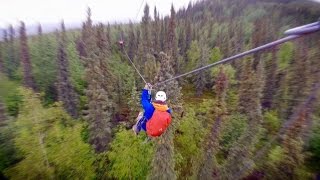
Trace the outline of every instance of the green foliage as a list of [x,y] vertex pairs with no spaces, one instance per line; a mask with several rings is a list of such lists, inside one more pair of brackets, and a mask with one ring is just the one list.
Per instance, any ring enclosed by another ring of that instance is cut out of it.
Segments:
[[280,47],[279,54],[279,69],[282,70],[286,69],[289,65],[292,60],[293,56],[293,44],[292,42],[288,42],[284,44]]
[[222,59],[223,55],[222,54],[219,47],[214,47],[211,52],[210,59],[209,64],[210,62],[210,64],[218,61]]
[[270,152],[268,156],[269,162],[269,164],[274,166],[275,165],[279,164],[282,160],[284,155],[284,151],[282,147],[281,146],[277,146],[273,148]]
[[85,73],[83,64],[81,61],[77,52],[76,45],[73,41],[72,41],[68,43],[67,48],[67,54],[69,63],[69,67],[71,75],[71,82],[75,89],[78,94],[84,94],[84,90],[86,85],[84,78]]
[[135,119],[137,114],[140,110],[142,110],[140,103],[140,95],[141,97],[140,93],[142,92],[138,91],[137,92],[137,88],[134,82],[131,93],[131,96],[129,98],[127,102],[127,106],[128,105],[130,110],[130,114],[129,116],[131,124],[133,124],[135,123]]
[[19,112],[19,107],[22,102],[22,98],[18,90],[17,91],[18,85],[18,84],[12,81],[9,81],[4,75],[0,74],[0,85],[1,83],[0,90],[0,101],[3,101],[5,104],[7,111],[8,115],[13,116],[17,116]]
[[[55,176],[59,179],[93,179],[95,176],[95,167],[93,166],[95,159],[95,157],[91,149],[89,144],[83,142],[83,138],[79,135],[83,130],[83,123],[63,122],[57,122],[47,134],[48,138],[47,146],[48,152],[48,160],[55,169]],[[60,123],[71,123],[71,126],[64,126]],[[61,112],[60,116],[64,116],[65,112]],[[69,121],[67,116],[65,120],[61,119],[64,121]],[[62,110],[57,109],[56,112],[58,113]]]
[[153,153],[153,146],[151,142],[145,142],[146,136],[142,132],[136,137],[131,130],[126,130],[121,128],[116,134],[114,139],[111,143],[111,150],[107,154],[108,158],[110,162],[109,167],[108,173],[109,178],[122,179],[146,179],[147,174],[150,169],[151,158]]
[[24,99],[20,113],[15,124],[17,133],[15,140],[15,144],[23,159],[5,171],[5,174],[12,179],[42,179],[55,178],[67,178],[76,179],[80,178],[91,179],[95,177],[93,163],[94,157],[89,145],[84,143],[81,138],[80,133],[82,129],[82,124],[79,122],[74,122],[67,113],[63,111],[61,104],[56,104],[49,108],[45,108],[42,106],[38,96],[33,93],[29,90],[20,88],[19,92],[23,95]]
[[[235,78],[236,72],[235,68],[232,67],[232,65],[228,64],[224,65],[222,65],[226,75],[228,78],[229,84],[232,85],[236,84],[236,82],[237,82]],[[215,68],[212,68],[211,73],[211,74],[213,77],[217,77],[218,74],[220,70],[219,71],[219,66]]]
[[192,41],[190,48],[187,52],[188,62],[187,64],[186,62],[186,67],[185,67],[187,71],[193,69],[195,68],[193,67],[196,67],[198,61],[200,60],[201,56],[201,51],[199,45],[197,41]]
[[182,118],[175,137],[175,148],[176,154],[175,152],[176,163],[175,168],[179,175],[179,178],[184,179],[196,175],[193,173],[197,172],[197,167],[199,162],[198,159],[202,157],[202,144],[205,133],[205,130],[202,123],[196,118],[195,111],[191,108],[187,108],[185,116]]
[[1,122],[0,131],[0,174],[2,174],[4,169],[5,169],[12,165],[19,159],[18,155],[14,146],[13,137],[14,139],[14,130],[13,121],[11,120],[6,120],[5,122]]
[[56,73],[56,52],[57,52],[56,48],[57,44],[53,36],[49,35],[41,35],[31,39],[29,44],[32,64],[33,68],[33,73],[37,86],[39,90],[45,93],[44,99],[46,104],[54,103],[53,102],[55,98],[54,82],[55,84],[57,74]]
[[307,150],[312,154],[307,158],[307,163],[310,169],[314,171],[315,172],[319,172],[320,170],[320,163],[319,165],[320,159],[320,126],[318,123],[313,130],[311,136]]
[[117,93],[117,103],[126,103],[127,98],[130,97],[132,90],[133,85],[134,87],[135,79],[135,75],[132,68],[129,64],[122,61],[120,55],[118,54],[114,54],[110,59],[110,69],[111,71],[115,78],[116,76],[116,81],[115,86],[117,87],[117,91],[113,93]]
[[227,117],[227,118],[225,121],[225,127],[223,131],[222,132],[220,142],[222,152],[223,152],[226,156],[229,150],[244,132],[247,130],[248,126],[247,121],[247,117],[241,114],[234,114],[232,115]]
[[264,113],[264,125],[267,130],[267,134],[273,135],[277,133],[281,125],[281,122],[277,115],[277,112],[275,111],[268,111]]

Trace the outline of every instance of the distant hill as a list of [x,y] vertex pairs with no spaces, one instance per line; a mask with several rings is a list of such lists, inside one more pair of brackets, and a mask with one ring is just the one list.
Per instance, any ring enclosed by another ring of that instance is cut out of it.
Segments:
[[[44,23],[46,24],[41,24],[43,32],[44,33],[49,33],[53,32],[59,27],[59,23],[54,23],[50,24],[48,23]],[[32,24],[34,25],[26,25],[27,33],[30,36],[35,35],[37,34],[37,30],[38,26],[37,24]],[[80,22],[78,23],[71,23],[67,24],[66,22],[66,29],[70,29],[81,28],[81,24]],[[4,28],[0,28],[0,41],[1,39],[2,41],[4,33],[3,35],[5,29]],[[17,37],[18,28],[20,27],[15,27],[16,35]]]

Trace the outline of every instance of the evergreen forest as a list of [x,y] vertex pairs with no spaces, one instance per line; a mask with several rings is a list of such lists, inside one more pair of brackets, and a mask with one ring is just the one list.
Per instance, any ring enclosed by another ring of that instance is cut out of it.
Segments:
[[[171,6],[170,16],[161,16],[156,7],[142,6],[143,19],[126,23],[97,23],[92,20],[93,11],[88,7],[82,28],[66,29],[63,19],[55,32],[44,33],[39,23],[36,35],[29,35],[25,23],[21,22],[16,28],[10,25],[3,31],[0,43],[0,179],[158,179],[162,180],[207,179],[302,179],[320,179],[320,32],[308,34],[294,40],[239,59],[160,84],[157,83],[284,37],[284,30],[319,21],[320,4],[310,1],[292,0],[200,0],[178,10]],[[138,114],[142,109],[140,102],[141,92],[145,84],[129,60],[133,62],[146,81],[154,85],[152,95],[158,90],[166,91],[168,98],[167,102],[172,111],[172,121],[166,132],[159,137],[150,139],[143,131],[136,136],[132,130]]]

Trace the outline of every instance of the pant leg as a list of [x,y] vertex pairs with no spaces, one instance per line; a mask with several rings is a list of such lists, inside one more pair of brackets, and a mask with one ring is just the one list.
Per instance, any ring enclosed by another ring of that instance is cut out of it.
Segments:
[[146,130],[146,126],[147,120],[144,116],[138,121],[137,126],[138,131],[144,130],[145,132]]

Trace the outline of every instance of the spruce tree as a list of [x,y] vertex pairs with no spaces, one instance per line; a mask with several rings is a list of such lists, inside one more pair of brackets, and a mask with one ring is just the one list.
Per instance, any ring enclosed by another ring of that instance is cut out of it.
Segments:
[[57,56],[58,72],[57,85],[58,95],[58,99],[62,102],[64,107],[69,114],[73,117],[76,118],[78,115],[77,107],[78,103],[77,97],[73,87],[70,80],[70,76],[69,63],[66,50],[66,46],[67,40],[65,26],[63,20],[61,23],[61,32],[58,40],[59,44]]
[[151,35],[152,29],[151,18],[149,14],[149,7],[147,3],[144,9],[144,16],[142,17],[141,34],[141,38],[139,38],[139,43],[136,44],[138,44],[137,55],[135,61],[136,65],[137,64],[138,68],[143,74],[147,74],[146,79],[148,82],[152,82],[156,74],[157,69],[156,67],[155,54],[157,54],[153,48],[153,43],[150,41],[154,38]]
[[132,59],[134,59],[134,55],[136,54],[136,49],[137,51],[136,47],[137,47],[136,37],[135,35],[133,23],[130,20],[129,25],[129,30],[128,35],[129,33],[128,37],[129,35],[128,40],[128,56]]
[[260,100],[262,95],[263,85],[263,65],[260,60],[257,66],[256,72],[255,73],[252,67],[253,60],[250,59],[245,62],[245,67],[241,72],[239,92],[239,98],[240,96],[239,104],[239,108],[240,112],[248,116],[248,123],[249,127],[247,131],[240,137],[238,141],[231,149],[228,156],[227,161],[224,166],[223,178],[230,179],[234,179],[236,174],[240,171],[245,164],[251,164],[252,162],[250,158],[255,146],[260,129],[262,121],[262,109]]
[[4,103],[1,101],[0,102],[0,127],[3,125],[4,121],[8,120],[7,119],[6,115],[6,111]]
[[169,22],[167,37],[167,41],[166,52],[168,52],[168,55],[172,57],[170,59],[171,61],[172,67],[174,71],[174,73],[175,75],[178,71],[178,47],[176,35],[176,14],[172,3],[171,10],[171,14]]
[[3,44],[4,43],[0,42],[0,73],[5,74],[4,57],[3,56]]
[[21,21],[20,32],[20,56],[22,64],[23,72],[23,82],[25,86],[34,90],[36,90],[36,88],[33,75],[32,74],[32,68],[29,51],[27,35],[26,34],[26,30],[24,22]]
[[54,106],[49,108],[43,108],[39,95],[38,95],[27,89],[20,88],[19,92],[23,97],[24,101],[21,105],[19,115],[15,122],[15,146],[21,153],[20,159],[13,165],[5,170],[5,175],[12,179],[68,179],[68,178],[75,179],[93,179],[95,175],[93,164],[95,159],[90,147],[87,143],[84,143],[80,134],[83,128],[83,123],[73,121],[71,117],[64,111],[62,106],[58,103]]
[[[204,71],[206,70],[196,73],[195,76],[194,81],[196,89],[196,95],[198,96],[202,95],[203,92],[208,79],[208,71]],[[201,49],[201,56],[198,62],[197,63],[197,68],[203,67],[203,66],[207,65],[209,58],[210,53],[209,50],[208,46],[205,43]]]
[[227,113],[226,96],[228,85],[228,78],[222,66],[221,65],[219,73],[216,78],[214,89],[215,89],[216,99],[216,104],[213,105],[214,109],[213,110],[215,120],[210,125],[210,130],[207,137],[206,136],[204,151],[204,157],[201,165],[199,170],[198,177],[200,179],[215,179],[218,177],[220,177],[218,163],[215,157],[220,147],[219,143],[220,135],[226,113]]
[[151,18],[149,14],[149,6],[150,5],[146,4],[144,10],[144,17],[143,15],[141,24],[142,23],[141,27],[142,35],[142,39],[143,49],[145,54],[148,54],[152,52],[151,39],[151,31],[150,33],[151,27],[150,29],[151,22]]
[[111,33],[111,28],[109,22],[106,29],[106,37],[109,45],[110,44],[111,46],[112,42]]
[[[172,122],[168,128],[160,137],[156,139],[157,143],[155,149],[155,153],[153,158],[151,167],[152,167],[149,177],[151,179],[177,179],[176,174],[174,170],[174,150],[173,139],[175,130],[178,122],[179,122],[180,116],[182,112],[181,89],[178,84],[177,80],[174,80],[164,84],[159,84],[155,86],[155,89],[165,91],[167,95],[167,102],[170,108],[172,108],[173,113],[172,116]],[[159,82],[173,77],[173,70],[170,61],[169,56],[162,52],[159,54],[160,62],[160,70],[155,78],[155,82]]]
[[36,86],[39,87],[39,91],[45,92],[45,97],[46,102],[52,102],[57,100],[57,88],[55,85],[57,78],[57,54],[56,39],[46,36],[48,35],[43,35],[42,30],[41,23],[38,26],[38,35],[34,38],[33,42],[35,42],[30,48],[32,62],[33,68],[33,73],[35,80]]
[[154,53],[158,53],[160,50],[159,30],[160,28],[160,18],[156,8],[155,6],[154,11],[154,20],[152,24],[152,37],[153,47]]
[[2,33],[3,33],[3,38],[2,36],[3,40],[2,49],[3,54],[2,58],[3,56],[3,60],[4,70],[5,74],[9,77],[8,66],[8,55],[7,51],[8,47],[8,35],[7,30],[4,29]]
[[110,50],[110,49],[107,36],[105,31],[104,30],[104,25],[101,23],[99,23],[96,29],[96,34],[97,46],[101,55],[106,56]]
[[265,108],[269,109],[275,106],[273,104],[274,95],[276,91],[276,75],[278,66],[277,63],[277,56],[278,48],[276,47],[272,49],[271,56],[266,62],[266,82],[264,88],[263,94],[262,103],[263,108]]
[[188,63],[187,52],[189,49],[191,45],[192,41],[192,34],[191,23],[189,19],[187,19],[186,22],[186,30],[185,41],[186,43],[184,51],[186,63],[187,61]]
[[[109,49],[99,49],[98,44],[102,47],[108,47],[107,41],[101,41],[96,39],[96,32],[92,24],[91,15],[91,11],[88,7],[87,16],[87,20],[84,24],[82,31],[82,40],[84,44],[84,48],[86,57],[82,57],[85,64],[86,80],[88,84],[86,91],[86,95],[88,99],[87,109],[84,113],[89,125],[89,141],[95,150],[95,151],[99,153],[107,150],[109,142],[111,141],[112,127],[112,118],[114,109],[113,105],[112,93],[114,92],[113,87],[113,76],[109,69],[109,65],[107,61],[109,57]],[[101,29],[98,31],[103,32]]]
[[160,38],[159,36],[160,40],[160,47],[161,51],[165,51],[165,44],[166,40],[165,42],[166,38],[165,39],[166,35],[166,28],[164,19],[162,18],[160,22]]
[[182,28],[179,32],[178,44],[179,50],[179,54],[182,58],[185,54],[184,53],[186,48],[185,35],[185,30],[183,29]]
[[5,61],[6,71],[10,79],[17,79],[17,71],[19,67],[19,59],[17,56],[17,52],[15,43],[15,39],[16,35],[15,36],[15,31],[12,25],[10,25],[8,31],[4,31],[4,41],[6,45],[6,52],[5,50],[6,56]]
[[298,101],[293,100],[299,97],[302,98],[306,96],[310,89],[310,66],[309,57],[307,53],[305,40],[300,38],[297,42],[296,46],[296,50],[294,52],[294,57],[291,66],[289,67],[288,80],[288,96],[290,100],[288,100],[288,106],[287,112],[286,114],[289,118],[291,114],[294,113],[294,108],[298,105]]

